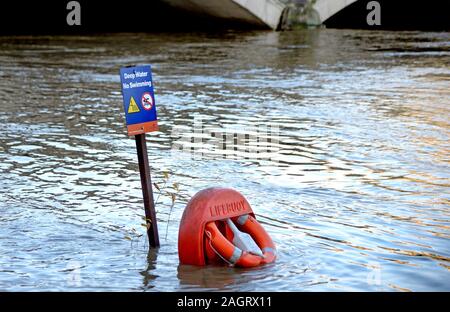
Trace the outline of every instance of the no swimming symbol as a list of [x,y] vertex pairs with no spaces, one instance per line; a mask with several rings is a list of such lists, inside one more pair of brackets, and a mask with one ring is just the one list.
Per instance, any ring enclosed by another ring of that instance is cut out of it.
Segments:
[[143,94],[141,100],[142,107],[146,110],[151,110],[151,109],[153,106],[153,99],[150,93],[151,92],[146,92],[144,93]]

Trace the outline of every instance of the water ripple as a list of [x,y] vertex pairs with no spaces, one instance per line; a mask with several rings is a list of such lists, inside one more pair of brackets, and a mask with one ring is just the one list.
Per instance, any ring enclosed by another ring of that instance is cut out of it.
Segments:
[[[339,31],[322,29],[278,33],[264,32],[231,32],[223,34],[123,34],[83,37],[0,37],[0,290],[130,290],[145,291],[178,290],[208,291],[213,290],[334,290],[449,290],[450,258],[449,108],[450,88],[449,33]],[[276,264],[250,270],[184,266],[178,264],[177,245],[178,226],[184,206],[199,189],[215,185],[237,188],[247,197],[260,221],[271,234],[280,254]],[[149,250],[142,221],[142,201],[133,140],[125,135],[118,72],[119,66],[150,62],[153,66],[160,130],[147,136],[153,181],[163,184],[165,170],[173,173],[165,190],[176,192],[171,183],[178,183],[180,191],[171,214],[171,199],[161,195],[157,209],[161,229],[169,229],[159,251]],[[217,150],[211,135],[227,132],[245,137],[229,150]],[[185,151],[172,150],[182,135],[190,139],[182,141]],[[258,130],[270,126],[277,130],[275,138]],[[196,132],[193,125],[201,117],[204,132]],[[200,147],[201,155],[186,151]]]

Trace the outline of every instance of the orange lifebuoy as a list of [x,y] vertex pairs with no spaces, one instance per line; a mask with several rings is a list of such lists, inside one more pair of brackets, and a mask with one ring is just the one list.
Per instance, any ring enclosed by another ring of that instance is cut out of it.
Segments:
[[[276,250],[271,238],[260,224],[251,216],[247,214],[232,219],[242,231],[250,234],[262,251],[264,256],[261,257],[242,250],[237,247],[230,242],[232,233],[228,230],[226,224],[225,226],[226,238],[220,231],[215,221],[207,223],[205,227],[205,232],[207,239],[205,248],[207,258],[212,262],[217,262],[217,258],[216,253],[226,262],[233,265],[241,267],[254,267],[259,265],[273,262],[276,257]],[[209,247],[207,243],[211,244]]]
[[231,218],[237,224],[239,229],[251,235],[252,237],[263,253],[264,257],[261,262],[261,264],[272,263],[276,258],[276,248],[271,238],[259,222],[253,217],[250,215],[246,214],[238,217]]
[[[243,195],[236,190],[225,188],[214,187],[202,190],[195,194],[187,204],[180,222],[178,237],[178,251],[180,263],[188,265],[203,265],[217,263],[230,262],[229,259],[235,260],[232,256],[234,252],[238,255],[235,265],[249,267],[271,262],[275,260],[276,253],[274,244],[268,235],[254,219],[254,213],[249,203]],[[238,233],[238,237],[234,237],[236,230],[249,234],[255,243],[263,252],[259,253],[251,243],[242,245],[242,235]],[[236,250],[233,241],[246,250]],[[243,252],[248,249],[259,254]],[[235,223],[232,230],[229,221]]]
[[205,233],[211,244],[211,246],[219,255],[223,260],[233,265],[244,267],[254,267],[260,265],[262,258],[258,256],[249,253],[240,249],[232,244],[219,230],[215,222],[214,221],[206,224],[205,229]]

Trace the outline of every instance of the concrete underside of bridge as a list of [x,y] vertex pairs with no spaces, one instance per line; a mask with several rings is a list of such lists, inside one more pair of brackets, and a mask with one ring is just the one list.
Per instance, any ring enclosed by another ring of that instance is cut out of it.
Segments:
[[280,22],[285,5],[281,2],[277,0],[160,0],[175,8],[183,10],[197,15],[211,17],[219,19],[223,22],[234,21],[243,24],[247,24],[257,28],[269,28],[275,30],[279,28]]
[[317,16],[316,24],[321,24],[340,11],[344,9],[351,4],[358,0],[316,0],[311,2],[313,2],[312,9]]

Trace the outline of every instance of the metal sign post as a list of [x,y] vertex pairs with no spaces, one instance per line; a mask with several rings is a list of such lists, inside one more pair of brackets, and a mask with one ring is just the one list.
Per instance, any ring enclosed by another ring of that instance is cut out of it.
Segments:
[[155,247],[160,247],[159,238],[154,201],[149,162],[148,157],[145,133],[158,130],[157,119],[150,65],[127,67],[120,69],[120,75],[122,86],[123,101],[125,113],[128,135],[134,135],[135,137],[139,168],[144,202],[147,230],[150,246]]
[[151,176],[148,158],[146,140],[145,133],[141,134],[135,135],[136,145],[139,167],[142,190],[144,201],[144,207],[146,219],[147,228],[147,232],[150,244],[153,247],[159,247],[159,237],[156,218],[156,214],[152,187]]

